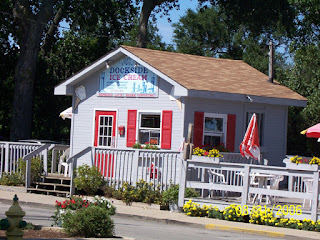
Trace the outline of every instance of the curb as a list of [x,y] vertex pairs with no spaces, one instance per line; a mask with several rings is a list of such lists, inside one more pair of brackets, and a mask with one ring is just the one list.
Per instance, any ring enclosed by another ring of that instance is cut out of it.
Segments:
[[206,224],[205,227],[206,229],[211,230],[230,231],[234,231],[238,232],[251,234],[264,236],[273,237],[278,237],[283,238],[286,236],[290,236],[283,233],[269,231],[263,230],[254,229],[235,227],[223,225],[213,224]]

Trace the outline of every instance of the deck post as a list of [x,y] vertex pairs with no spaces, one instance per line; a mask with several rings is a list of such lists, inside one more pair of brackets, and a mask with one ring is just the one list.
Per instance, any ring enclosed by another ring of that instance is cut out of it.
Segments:
[[316,222],[317,220],[318,203],[319,197],[319,171],[315,171],[313,174],[313,179],[312,194],[311,215],[311,219]]
[[51,173],[56,173],[57,159],[57,149],[56,151],[53,147],[52,152],[52,157],[51,162],[52,160],[51,169]]
[[31,158],[27,158],[26,161],[26,170],[25,183],[25,187],[28,188],[30,187],[31,183]]
[[241,199],[241,204],[242,206],[247,205],[248,196],[249,188],[250,184],[249,183],[250,166],[249,165],[245,165],[244,170],[243,188]]
[[9,142],[6,142],[5,153],[5,168],[4,170],[7,174],[9,171],[9,159],[10,147]]
[[48,172],[48,151],[46,148],[43,152],[43,163],[44,175],[47,176]]
[[181,170],[179,186],[179,190],[178,205],[181,209],[182,208],[184,204],[184,200],[185,192],[187,171],[188,165],[187,160],[183,160],[181,166]]

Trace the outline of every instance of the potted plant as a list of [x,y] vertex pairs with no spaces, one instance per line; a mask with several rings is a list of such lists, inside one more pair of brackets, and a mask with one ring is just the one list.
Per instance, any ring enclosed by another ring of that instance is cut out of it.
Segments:
[[318,157],[309,158],[303,157],[297,155],[292,157],[284,159],[283,161],[286,165],[286,167],[290,169],[301,170],[315,171],[319,170],[320,160]]
[[192,160],[199,161],[204,161],[210,163],[219,163],[220,161],[220,157],[222,157],[224,156],[220,154],[219,150],[214,148],[210,150],[206,150],[198,147],[194,149],[193,150]]

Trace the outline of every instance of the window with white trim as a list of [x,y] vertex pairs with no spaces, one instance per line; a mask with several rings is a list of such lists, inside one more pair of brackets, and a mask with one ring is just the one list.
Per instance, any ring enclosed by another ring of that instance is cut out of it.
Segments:
[[160,145],[160,141],[161,123],[161,113],[140,113],[139,116],[139,120],[138,139],[139,143],[144,144]]
[[204,115],[204,119],[203,140],[203,145],[207,145],[211,147],[219,146],[221,143],[226,144],[226,140],[227,120],[227,115],[225,114],[205,113]]

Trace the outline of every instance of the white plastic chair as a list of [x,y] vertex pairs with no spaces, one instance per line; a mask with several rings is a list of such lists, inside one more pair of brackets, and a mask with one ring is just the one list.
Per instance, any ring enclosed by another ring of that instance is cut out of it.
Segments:
[[70,153],[70,148],[67,148],[60,157],[59,162],[58,169],[58,173],[61,173],[61,168],[63,165],[64,169],[64,176],[67,177],[69,166],[70,165],[66,162],[69,157]]
[[[284,176],[280,175],[278,175],[270,179],[270,185],[267,186],[267,189],[275,190],[279,190],[279,184],[282,180],[283,182]],[[278,203],[279,201],[279,197],[273,196],[268,195],[267,198],[267,203],[269,203],[269,199],[272,204],[274,203]]]
[[[303,181],[305,185],[305,189],[306,193],[312,193],[312,189],[313,181],[311,178],[304,178],[303,176],[302,181]],[[303,202],[303,207],[305,207],[306,203],[306,199],[304,199]],[[309,207],[311,207],[311,203],[312,201],[310,198],[309,200]]]
[[[224,174],[220,173],[222,172],[217,172],[220,170],[214,169],[208,169],[209,179],[209,183],[215,184],[213,183],[218,183],[222,184],[227,185],[227,182],[226,182]],[[212,197],[213,195],[213,191],[215,190],[210,190],[210,195],[208,196]],[[224,195],[225,191],[222,191],[222,198],[224,198]]]

